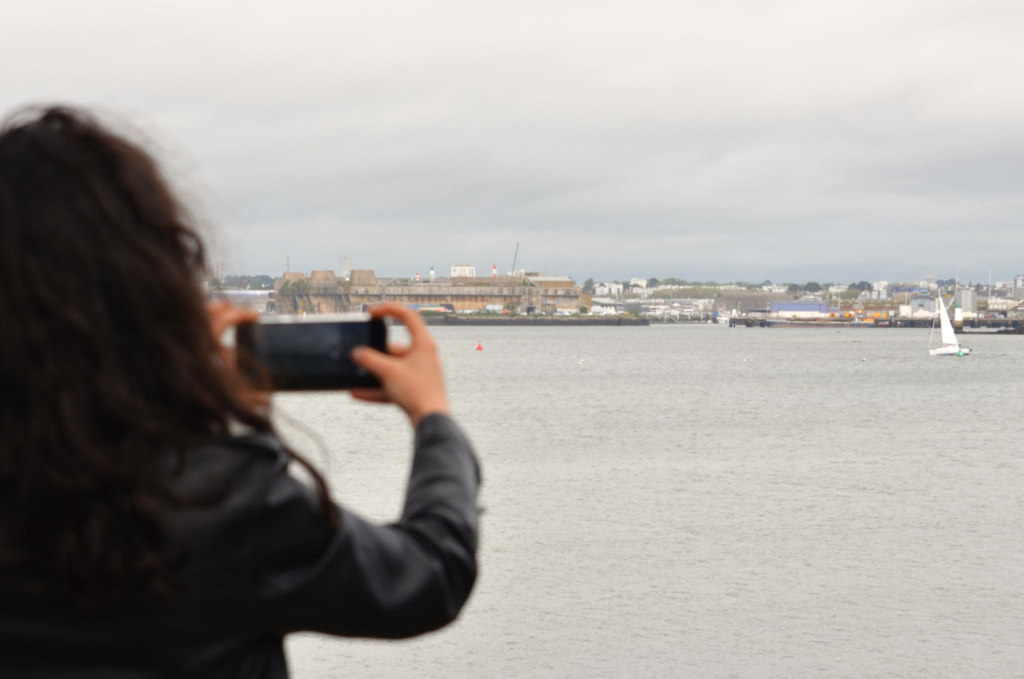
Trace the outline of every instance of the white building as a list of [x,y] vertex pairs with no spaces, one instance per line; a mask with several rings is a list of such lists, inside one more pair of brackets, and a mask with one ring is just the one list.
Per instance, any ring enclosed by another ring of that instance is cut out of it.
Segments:
[[593,297],[591,301],[591,307],[590,312],[595,315],[613,315],[618,313],[616,301],[613,299],[605,297]]
[[628,294],[632,296],[638,297],[644,299],[648,297],[650,291],[648,290],[646,286],[636,285],[631,284],[628,289]]
[[1016,309],[1020,302],[1006,298],[988,298],[988,310],[992,312],[1006,312]]
[[471,265],[453,265],[451,268],[451,278],[461,278],[465,277],[472,278],[476,277],[476,271],[475,266]]
[[606,283],[602,282],[594,286],[594,295],[601,297],[620,296],[623,294],[623,285],[620,283]]
[[1011,295],[1014,299],[1024,299],[1024,274],[1019,274],[1014,277]]

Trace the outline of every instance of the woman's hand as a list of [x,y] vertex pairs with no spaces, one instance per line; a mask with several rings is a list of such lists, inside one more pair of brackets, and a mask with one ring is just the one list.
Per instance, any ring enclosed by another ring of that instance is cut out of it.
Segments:
[[400,321],[408,329],[412,343],[407,346],[389,345],[389,353],[385,354],[368,347],[358,347],[352,351],[352,360],[380,379],[381,389],[351,389],[352,396],[361,400],[395,403],[406,413],[415,428],[425,416],[436,413],[448,414],[449,409],[440,360],[435,343],[419,313],[396,304],[387,303],[372,307],[370,313],[373,318],[391,317]]
[[259,318],[259,313],[253,310],[243,309],[233,306],[227,302],[212,302],[207,305],[207,313],[212,333],[217,346],[223,369],[231,375],[232,381],[246,386],[239,395],[242,401],[251,408],[264,408],[270,404],[270,393],[249,387],[249,382],[242,376],[238,374],[235,350],[222,344],[221,338],[225,331],[240,324],[257,322]]

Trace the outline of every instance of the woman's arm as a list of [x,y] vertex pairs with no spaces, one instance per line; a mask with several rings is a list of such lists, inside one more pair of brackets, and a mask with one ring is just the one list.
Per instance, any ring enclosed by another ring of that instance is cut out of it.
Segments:
[[311,492],[282,469],[269,487],[255,555],[263,571],[268,618],[276,632],[311,630],[341,635],[395,638],[411,636],[438,628],[454,619],[469,595],[476,577],[478,468],[471,446],[456,424],[445,415],[435,414],[422,419],[416,431],[415,452],[401,519],[390,525],[376,525],[339,506],[337,528],[329,528]]
[[406,637],[435,629],[453,620],[469,595],[476,577],[478,464],[469,441],[450,418],[439,354],[422,318],[415,312],[392,304],[374,307],[372,316],[398,318],[409,330],[411,342],[407,347],[390,346],[388,355],[365,347],[353,352],[353,359],[380,379],[381,389],[353,390],[353,396],[365,400],[394,403],[403,409],[415,429],[414,455],[402,516],[393,525],[374,525],[339,507],[337,528],[329,528],[310,493],[282,470],[268,490],[261,563],[266,570],[268,593],[278,631],[314,630],[343,635]]

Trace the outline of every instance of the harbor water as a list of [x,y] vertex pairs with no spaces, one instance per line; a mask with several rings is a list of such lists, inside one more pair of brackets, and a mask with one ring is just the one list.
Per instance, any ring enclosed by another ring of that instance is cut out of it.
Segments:
[[[352,678],[653,677],[1024,677],[1024,446],[1020,416],[1024,408],[1024,337],[967,336],[970,357],[929,358],[927,329],[773,329],[670,325],[646,327],[432,328],[443,353],[454,412],[478,448],[485,476],[479,582],[459,621],[442,631],[401,642],[295,635],[286,644],[293,676],[303,679]],[[324,469],[340,502],[367,517],[386,522],[399,514],[412,437],[397,409],[354,402],[343,392],[278,396],[274,408],[289,441]]]

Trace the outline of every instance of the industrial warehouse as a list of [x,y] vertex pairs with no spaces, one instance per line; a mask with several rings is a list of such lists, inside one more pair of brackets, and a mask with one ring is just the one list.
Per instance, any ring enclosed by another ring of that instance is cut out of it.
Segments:
[[456,270],[464,274],[445,278],[422,280],[415,278],[378,278],[372,270],[352,270],[349,276],[340,276],[329,270],[318,270],[310,273],[288,272],[274,282],[273,310],[279,313],[338,313],[364,310],[373,304],[386,301],[402,303],[412,308],[460,313],[497,313],[559,315],[577,314],[590,308],[590,298],[571,278],[546,276],[536,272],[519,272],[514,276],[477,277],[472,266]]

